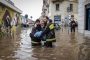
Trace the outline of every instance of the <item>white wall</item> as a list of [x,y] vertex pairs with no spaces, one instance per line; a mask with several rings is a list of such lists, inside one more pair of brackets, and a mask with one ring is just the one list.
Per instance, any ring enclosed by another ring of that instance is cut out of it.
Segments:
[[[85,30],[84,35],[90,37],[90,31]],[[84,5],[88,4],[89,2],[90,4],[90,0],[85,0],[84,4],[85,3]]]
[[78,20],[78,32],[81,33],[82,33],[86,36],[90,36],[90,31],[85,30],[85,5],[89,3],[90,3],[90,0],[78,0],[79,4],[78,5],[78,15],[79,19]]
[[78,10],[78,14],[79,20],[78,18],[78,23],[79,27],[78,25],[78,30],[80,33],[84,33],[84,14],[85,16],[84,11],[85,11],[84,8],[85,10],[84,4],[85,0],[77,0],[79,1]]
[[[70,14],[67,12],[67,6],[68,8],[70,3],[68,1],[63,1],[62,3],[56,2],[58,3],[53,3],[50,1],[49,13],[49,17],[54,20],[54,16],[57,15],[61,15],[61,19],[65,19],[66,16]],[[75,18],[78,19],[78,15],[77,17],[78,13],[77,15],[78,11],[78,8],[77,10],[78,6],[78,3],[72,2],[71,3],[72,3],[74,8],[72,9],[74,10],[71,14],[75,15]],[[56,9],[55,4],[56,4],[59,3],[60,4],[60,8],[59,11],[54,10]]]

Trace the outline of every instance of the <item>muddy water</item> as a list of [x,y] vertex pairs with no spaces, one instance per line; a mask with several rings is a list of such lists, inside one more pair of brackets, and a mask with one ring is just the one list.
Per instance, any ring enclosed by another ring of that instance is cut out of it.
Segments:
[[25,28],[21,30],[20,34],[18,34],[14,37],[16,38],[12,38],[8,37],[4,38],[1,40],[0,41],[0,60],[90,60],[90,39],[83,36],[76,32],[77,33],[71,33],[67,30],[69,29],[67,28],[62,29],[64,30],[56,31],[56,34],[57,42],[53,44],[56,46],[52,48],[38,47],[36,47],[32,48],[31,45],[31,41],[29,35],[29,34],[31,30],[32,29],[27,28],[29,29],[25,29]]

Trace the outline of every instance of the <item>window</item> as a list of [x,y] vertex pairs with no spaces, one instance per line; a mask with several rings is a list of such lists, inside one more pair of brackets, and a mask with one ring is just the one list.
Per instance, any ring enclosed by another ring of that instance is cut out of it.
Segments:
[[73,4],[70,4],[70,11],[73,11]]
[[59,4],[56,4],[56,11],[59,11]]

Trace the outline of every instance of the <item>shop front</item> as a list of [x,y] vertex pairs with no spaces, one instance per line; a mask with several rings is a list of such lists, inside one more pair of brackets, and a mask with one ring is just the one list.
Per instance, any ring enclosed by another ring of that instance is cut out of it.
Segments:
[[15,19],[17,24],[19,24],[21,18],[20,14],[23,12],[20,10],[15,6],[10,3],[7,2],[9,1],[4,0],[0,0],[0,29],[1,27],[5,27],[9,25],[10,25],[12,20]]

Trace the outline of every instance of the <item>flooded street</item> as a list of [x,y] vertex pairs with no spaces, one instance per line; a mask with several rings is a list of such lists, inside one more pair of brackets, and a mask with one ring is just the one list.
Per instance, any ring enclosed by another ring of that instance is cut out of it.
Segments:
[[60,31],[56,31],[56,36],[57,42],[55,43],[55,47],[51,48],[40,47],[36,47],[32,48],[31,45],[31,41],[29,35],[29,34],[31,30],[30,28],[24,28],[20,31],[22,32],[18,32],[21,34],[18,34],[14,37],[16,38],[9,38],[11,37],[4,38],[1,40],[0,41],[0,60],[90,60],[90,39],[86,37],[85,37],[82,35],[76,32],[77,33],[70,33],[67,28],[62,29],[64,30],[61,29]]

